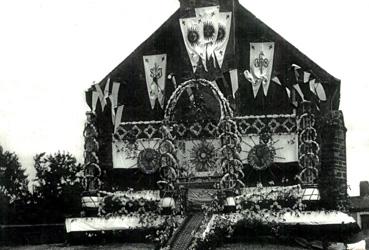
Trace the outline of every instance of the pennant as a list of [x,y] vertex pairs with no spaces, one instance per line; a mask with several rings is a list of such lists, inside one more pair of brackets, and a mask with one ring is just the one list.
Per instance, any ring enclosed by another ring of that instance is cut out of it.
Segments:
[[98,92],[94,91],[92,93],[92,111],[95,112],[96,110],[97,102],[99,98],[99,96]]
[[305,101],[305,98],[303,93],[299,85],[298,84],[294,84],[296,85],[293,85],[294,89],[296,90],[300,97],[301,97],[302,101]]
[[203,64],[206,69],[206,52],[204,44],[204,40],[202,36],[203,32],[203,24],[200,18],[189,18],[179,19],[182,34],[186,49],[192,65],[193,72],[195,72],[200,59],[202,60]]
[[111,112],[112,124],[115,124],[115,106],[113,104],[114,100],[112,95],[111,95],[108,97],[111,103]]
[[104,94],[99,84],[95,84],[96,91],[97,91],[100,102],[101,103],[102,111],[104,111],[106,104],[106,102]]
[[244,73],[245,78],[252,84],[254,98],[256,98],[257,94],[261,84],[261,81],[255,79],[255,77],[247,70],[245,70]]
[[311,73],[307,72],[304,71],[303,76],[303,81],[304,83],[308,83],[310,79]]
[[229,41],[231,30],[232,16],[232,12],[221,12],[219,15],[218,32],[215,49],[214,52],[215,56],[220,68],[222,68],[222,63],[223,65],[224,58],[226,51],[227,46]]
[[164,110],[164,99],[166,76],[166,72],[167,54],[160,54],[158,55],[143,56],[146,80],[147,85],[147,89],[152,109],[154,109],[156,100],[158,100],[160,106]]
[[[250,43],[250,70],[256,82],[255,88],[259,89],[262,83],[264,94],[266,97],[269,87],[269,83],[270,83],[273,65],[274,55],[274,42],[268,42],[264,43]],[[254,97],[256,96],[254,89]]]
[[112,100],[112,107],[114,108],[118,106],[118,96],[120,87],[120,83],[118,82],[113,82],[112,93],[111,92]]
[[213,6],[209,7],[195,8],[195,13],[197,18],[200,18],[201,21],[203,26],[201,31],[199,32],[202,32],[201,37],[203,37],[203,40],[205,48],[206,54],[206,58],[210,58],[213,56],[218,34],[219,11],[220,7],[218,6]]
[[116,112],[115,113],[114,128],[114,133],[115,133],[118,127],[121,122],[123,112],[124,108],[124,105],[122,105],[118,107]]
[[107,98],[109,97],[110,85],[110,78],[108,78],[106,84],[105,83],[104,93],[104,97]]
[[276,76],[272,78],[272,81],[277,84],[280,85],[280,86],[285,88],[286,92],[288,96],[289,99],[291,96],[291,92],[288,88],[283,86],[278,77]]
[[232,93],[234,98],[235,98],[235,94],[237,91],[239,86],[238,83],[238,70],[236,69],[232,69],[234,70],[230,70],[229,74],[230,74],[231,83],[232,87]]
[[325,91],[323,85],[315,80],[316,79],[314,79],[309,82],[310,91],[314,93],[319,99],[321,101],[326,101],[327,99]]

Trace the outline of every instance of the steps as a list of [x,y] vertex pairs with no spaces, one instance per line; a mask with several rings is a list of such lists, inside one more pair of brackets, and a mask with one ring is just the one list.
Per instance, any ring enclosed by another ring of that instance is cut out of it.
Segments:
[[188,219],[185,220],[183,225],[178,229],[179,231],[174,235],[170,245],[171,245],[171,250],[183,250],[187,249],[192,241],[193,237],[193,233],[195,233],[199,228],[204,218],[204,217],[203,213],[196,213],[192,215],[189,215]]

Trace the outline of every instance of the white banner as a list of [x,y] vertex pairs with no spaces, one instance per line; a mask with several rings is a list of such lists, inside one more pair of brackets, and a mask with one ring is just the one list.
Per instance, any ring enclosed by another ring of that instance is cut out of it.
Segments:
[[201,36],[204,40],[203,41],[205,46],[206,56],[207,60],[213,56],[218,34],[219,11],[220,7],[218,6],[213,6],[209,7],[195,8],[196,17],[200,19],[203,25],[203,29],[200,31],[202,32]]
[[[259,89],[261,84],[263,87],[264,95],[267,96],[268,91],[272,73],[274,56],[274,42],[267,42],[263,43],[250,43],[250,69],[251,73],[258,84],[257,85],[256,94]],[[256,96],[254,88],[254,97]]]
[[201,59],[205,67],[206,65],[206,53],[202,35],[203,25],[200,18],[185,18],[183,19],[179,19],[181,29],[183,38],[186,48],[188,54],[192,65],[193,72],[196,71],[199,60]]
[[144,64],[146,81],[147,85],[147,89],[152,109],[154,109],[156,100],[158,101],[162,109],[164,109],[164,99],[166,76],[166,72],[167,54],[161,54],[159,55],[155,55],[143,56],[143,60]]
[[[298,135],[294,133],[289,134],[272,135],[271,141],[267,144],[275,149],[276,156],[275,154],[274,162],[279,163],[298,162]],[[260,136],[256,135],[252,135],[248,136],[243,134],[241,145],[242,150],[240,154],[241,159],[244,159],[243,163],[247,163],[247,159],[249,151],[255,146],[259,144],[259,140]]]
[[232,12],[221,12],[219,15],[218,33],[217,37],[215,50],[214,52],[220,68],[222,68],[223,63],[226,50],[230,36],[231,30],[232,16]]

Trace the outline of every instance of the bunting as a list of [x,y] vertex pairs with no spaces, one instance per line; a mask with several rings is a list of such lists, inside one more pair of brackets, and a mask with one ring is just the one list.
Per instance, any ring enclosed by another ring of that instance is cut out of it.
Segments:
[[250,69],[253,80],[252,83],[253,83],[254,97],[255,97],[261,85],[263,86],[263,92],[266,97],[268,92],[272,72],[274,56],[274,42],[267,42],[265,43],[250,43]]
[[97,102],[99,98],[99,96],[97,92],[95,91],[93,91],[92,94],[92,103],[91,108],[92,106],[92,110],[95,114],[96,110]]
[[95,84],[95,88],[97,92],[98,96],[98,98],[100,101],[102,110],[104,110],[106,105],[106,102],[104,93],[101,88],[99,84]]
[[158,100],[160,107],[164,110],[164,100],[165,96],[164,96],[166,77],[166,72],[167,54],[158,54],[160,55],[155,55],[143,56],[143,60],[144,64],[147,87],[147,89],[152,110],[154,109],[156,100]]
[[112,105],[114,108],[118,106],[118,98],[120,87],[120,83],[118,82],[113,82],[112,93],[111,92],[112,100]]

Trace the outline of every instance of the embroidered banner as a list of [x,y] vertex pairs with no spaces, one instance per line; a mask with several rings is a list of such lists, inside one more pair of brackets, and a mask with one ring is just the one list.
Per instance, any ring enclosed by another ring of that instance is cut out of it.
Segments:
[[206,65],[206,53],[202,35],[203,34],[202,29],[203,31],[203,24],[200,18],[185,18],[183,19],[179,19],[181,29],[183,38],[186,48],[188,54],[190,59],[193,71],[194,72],[196,71],[199,60],[201,59],[205,67]]
[[222,68],[223,63],[226,50],[230,36],[231,29],[232,13],[233,12],[221,12],[219,15],[218,31],[214,53],[220,68]]
[[254,92],[254,97],[255,97],[261,85],[263,86],[264,95],[267,96],[268,91],[272,72],[274,56],[274,42],[267,42],[263,43],[250,43],[250,69],[251,73],[255,80],[255,84],[253,84]]
[[166,78],[166,72],[167,54],[158,54],[160,55],[155,55],[143,56],[143,60],[144,64],[147,87],[147,89],[152,110],[154,109],[156,100],[158,100],[160,106],[164,110],[164,98],[165,98],[164,94]]
[[203,25],[203,29],[201,30],[204,44],[206,53],[206,59],[210,59],[213,55],[216,44],[218,33],[219,11],[220,7],[218,6],[213,6],[209,7],[197,8],[195,9],[196,17],[200,19]]

